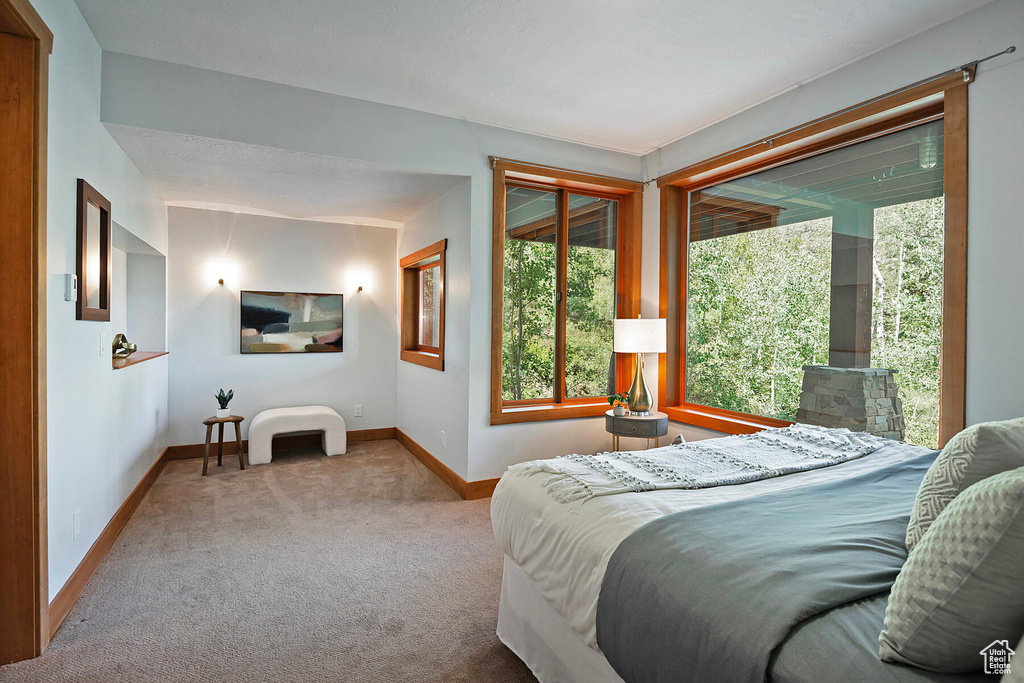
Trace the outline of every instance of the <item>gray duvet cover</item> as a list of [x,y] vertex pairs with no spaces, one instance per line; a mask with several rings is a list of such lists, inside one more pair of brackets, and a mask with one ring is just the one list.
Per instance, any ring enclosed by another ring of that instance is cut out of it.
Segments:
[[881,661],[878,655],[878,636],[882,627],[888,596],[887,592],[837,607],[807,620],[796,626],[776,651],[769,668],[769,680],[775,683],[849,683],[857,681],[884,683],[943,683],[964,682],[969,683],[996,682],[997,677],[982,673],[968,674],[945,674]]
[[[801,623],[833,608],[888,592],[906,557],[904,536],[917,489],[936,452],[926,452],[912,460],[850,478],[677,513],[651,522],[624,539],[611,557],[603,582],[597,609],[597,641],[608,660],[627,683],[694,681],[762,682],[769,676],[773,654],[793,632],[794,657],[780,655],[774,664],[781,679],[815,681],[824,680],[817,668],[801,669],[799,648],[810,639],[814,647],[832,639],[824,632],[794,632]],[[875,680],[841,668],[837,660],[834,680]],[[836,637],[833,647],[853,647]],[[828,652],[816,661],[828,663]]]

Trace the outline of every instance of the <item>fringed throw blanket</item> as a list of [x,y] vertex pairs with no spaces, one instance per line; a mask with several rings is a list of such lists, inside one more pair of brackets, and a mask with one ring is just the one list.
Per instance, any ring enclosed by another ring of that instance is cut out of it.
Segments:
[[724,437],[635,452],[612,452],[595,455],[570,455],[553,459],[520,463],[509,468],[509,472],[521,476],[543,473],[551,474],[541,483],[556,500],[563,503],[586,500],[598,496],[666,489],[695,489],[744,483],[838,464],[864,456],[891,442],[871,435],[808,425],[793,425],[788,427],[769,429],[753,434]]

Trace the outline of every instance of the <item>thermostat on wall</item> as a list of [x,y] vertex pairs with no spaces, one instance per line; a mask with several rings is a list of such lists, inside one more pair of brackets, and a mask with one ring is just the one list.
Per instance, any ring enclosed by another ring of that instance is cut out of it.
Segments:
[[65,300],[71,302],[77,302],[78,296],[78,283],[76,274],[65,274]]

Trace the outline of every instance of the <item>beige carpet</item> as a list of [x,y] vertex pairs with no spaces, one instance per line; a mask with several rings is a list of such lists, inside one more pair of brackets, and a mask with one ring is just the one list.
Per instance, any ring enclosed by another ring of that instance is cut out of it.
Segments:
[[223,467],[211,466],[211,476],[201,477],[201,460],[171,461],[121,534],[42,658],[0,668],[0,681],[473,681],[534,681],[529,671],[495,636],[502,559],[491,532],[488,499],[463,502],[394,440],[351,445],[347,455],[330,458],[307,451],[275,456],[274,463],[238,471],[237,459],[227,458]]

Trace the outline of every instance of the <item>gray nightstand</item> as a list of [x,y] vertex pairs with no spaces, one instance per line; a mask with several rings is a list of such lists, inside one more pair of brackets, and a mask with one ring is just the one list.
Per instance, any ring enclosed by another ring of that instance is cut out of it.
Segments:
[[629,437],[644,438],[648,440],[648,448],[650,439],[654,439],[656,448],[660,445],[659,438],[668,433],[668,416],[664,413],[653,411],[648,415],[644,416],[635,415],[615,416],[610,409],[606,413],[606,429],[612,436],[612,450],[619,451],[619,438],[623,436]]

